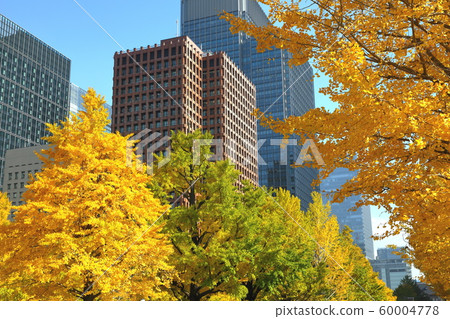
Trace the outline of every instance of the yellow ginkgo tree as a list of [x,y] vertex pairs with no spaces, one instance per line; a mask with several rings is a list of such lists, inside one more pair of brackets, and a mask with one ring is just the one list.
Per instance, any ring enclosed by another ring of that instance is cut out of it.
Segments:
[[15,220],[2,228],[0,248],[0,288],[5,287],[23,292],[32,300],[133,300],[166,298],[165,287],[174,274],[167,262],[167,257],[172,252],[165,236],[160,233],[161,225],[157,223],[159,217],[169,208],[160,204],[147,187],[150,177],[136,168],[136,155],[127,153],[127,137],[104,131],[108,121],[103,98],[90,89],[84,98],[85,110],[59,124],[47,125],[51,135],[45,139],[51,144],[40,157],[44,163],[42,169],[28,186],[24,195],[25,205],[15,207]]
[[400,0],[357,1],[311,0],[307,1],[257,0],[269,7],[270,24],[260,27],[230,14],[224,15],[232,24],[232,32],[243,31],[257,39],[260,51],[279,47],[292,53],[291,64],[298,65],[310,60],[314,67],[329,77],[329,85],[320,90],[340,106],[335,111],[329,111],[322,107],[312,110],[300,117],[292,116],[283,121],[262,116],[263,123],[279,133],[317,139],[317,144],[326,165],[321,169],[321,178],[325,178],[339,166],[358,172],[357,176],[344,184],[334,198],[337,202],[356,194],[363,194],[363,200],[357,205],[373,205],[384,208],[390,215],[389,226],[383,237],[405,231],[409,244],[407,254],[424,275],[424,279],[444,298],[450,298],[450,109],[450,2],[446,0]]

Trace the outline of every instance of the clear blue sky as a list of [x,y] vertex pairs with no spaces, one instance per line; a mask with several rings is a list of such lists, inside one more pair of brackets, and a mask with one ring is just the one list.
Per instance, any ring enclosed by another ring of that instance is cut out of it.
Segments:
[[[116,44],[73,0],[0,0],[0,13],[4,15],[72,60],[71,77],[71,82],[85,89],[92,87],[100,94],[104,95],[111,105],[113,66],[113,56],[115,52],[121,50],[121,46],[126,49],[131,49],[158,43],[163,39],[177,36],[177,26],[176,21],[180,19],[180,0],[132,0],[126,1],[120,0],[76,0],[120,45]],[[326,79],[322,77],[315,83],[316,95],[316,106],[323,106],[331,110],[335,105],[325,97],[320,95],[317,91],[320,86],[324,86]],[[373,208],[372,213],[374,234],[378,224],[386,220],[386,214],[382,214],[378,209]],[[387,240],[375,242],[375,248],[383,247],[387,244],[404,245],[401,235]]]

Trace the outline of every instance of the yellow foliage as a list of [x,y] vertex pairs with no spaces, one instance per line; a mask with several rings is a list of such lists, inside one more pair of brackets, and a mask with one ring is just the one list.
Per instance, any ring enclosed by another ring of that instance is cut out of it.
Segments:
[[8,216],[10,215],[12,206],[11,203],[8,198],[6,193],[0,193],[0,225],[10,224],[9,223]]
[[[106,133],[105,128],[108,122],[107,111],[103,106],[104,100],[90,88],[84,98],[86,111],[81,112],[60,124],[48,125],[51,136],[46,138],[51,147],[40,156],[44,163],[42,171],[37,173],[24,195],[25,204],[17,208],[15,222],[4,228],[9,236],[1,238],[0,251],[0,281],[4,286],[16,288],[31,296],[35,300],[132,300],[165,298],[164,288],[172,278],[172,269],[167,263],[167,257],[172,252],[165,236],[160,234],[161,224],[152,225],[168,207],[162,206],[147,187],[150,181],[149,176],[137,170],[135,165],[127,165],[127,138],[117,134]],[[132,161],[138,161],[133,153]]]
[[384,233],[382,238],[405,230],[411,248],[409,254],[415,266],[423,272],[426,281],[444,298],[450,298],[450,164],[450,120],[449,116],[450,90],[450,1],[443,0],[389,1],[354,1],[312,0],[313,5],[301,10],[303,1],[257,0],[270,7],[270,20],[278,24],[259,27],[226,13],[225,18],[232,22],[232,32],[243,31],[256,38],[260,51],[274,47],[290,51],[293,56],[290,63],[298,65],[310,60],[315,67],[330,78],[329,86],[320,90],[340,106],[334,111],[330,112],[322,108],[312,110],[302,117],[291,117],[283,121],[275,121],[269,117],[262,118],[264,124],[287,137],[293,133],[304,138],[314,136],[326,165],[321,172],[322,180],[339,166],[358,172],[358,177],[344,184],[333,200],[339,200],[357,194],[364,195],[362,205],[375,205],[389,211],[391,231]]

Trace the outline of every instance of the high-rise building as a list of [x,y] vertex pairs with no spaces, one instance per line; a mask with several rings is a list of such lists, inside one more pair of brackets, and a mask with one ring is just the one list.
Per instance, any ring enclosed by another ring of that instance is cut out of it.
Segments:
[[[85,90],[72,83],[70,83],[70,112],[73,113],[77,113],[77,112],[85,110],[84,106],[83,105],[84,101],[82,97],[87,93]],[[109,116],[109,120],[111,120],[111,106],[105,102],[104,106],[108,111]],[[107,131],[111,133],[111,125],[110,123],[107,127]]]
[[46,123],[54,123],[64,119],[68,114],[69,110],[70,60],[66,57],[2,15],[0,15],[0,180],[3,181],[3,174],[6,150],[38,145],[44,143],[41,138],[49,134],[46,130]]
[[[370,206],[359,207],[355,211],[352,209],[359,200],[361,200],[361,196],[352,196],[345,199],[340,203],[332,203],[331,205],[332,213],[337,216],[338,221],[341,227],[348,226],[352,229],[352,236],[355,243],[360,247],[367,258],[372,260],[374,257],[374,249],[372,235],[372,228]],[[335,192],[346,182],[356,176],[356,173],[343,168],[339,168],[332,172],[321,184],[321,190],[324,195],[324,200],[331,200]]]
[[399,285],[401,280],[406,276],[412,276],[411,267],[400,255],[394,254],[394,252],[400,252],[403,247],[400,247],[395,249],[391,248],[381,248],[377,250],[377,258],[373,260],[370,260],[373,270],[379,274],[379,278],[385,282],[390,289],[395,290]]
[[48,145],[39,145],[37,146],[27,147],[23,148],[11,149],[6,152],[5,157],[4,175],[3,184],[3,189],[7,194],[10,200],[13,205],[19,205],[23,204],[22,194],[26,191],[26,186],[30,179],[30,176],[41,170],[43,163],[36,155],[36,153],[42,154],[42,150],[48,149]]
[[256,120],[252,113],[255,108],[255,87],[230,59],[225,53],[205,53],[191,40],[185,36],[161,41],[160,45],[143,47],[125,52],[116,52],[114,57],[113,118],[112,129],[126,135],[147,129],[167,137],[173,131],[193,132],[198,129],[210,131],[222,144],[217,145],[216,153],[234,162],[242,177],[258,185],[256,142]]
[[[223,11],[229,12],[259,26],[267,25],[269,21],[263,10],[255,0],[181,0],[181,34],[188,36],[205,51],[222,51],[226,53],[256,86],[257,106],[260,110],[276,118],[282,119],[292,116],[299,116],[314,108],[314,85],[312,79],[313,72],[308,63],[290,68],[288,64],[291,54],[283,50],[275,49],[261,53],[257,53],[255,40],[243,33],[232,34],[229,30],[230,26],[227,21],[220,19],[219,14]],[[258,125],[259,155],[264,160],[259,162],[259,184],[271,187],[281,187],[287,189],[301,199],[302,210],[306,210],[311,200],[311,194],[313,190],[311,183],[317,176],[317,170],[310,168],[294,168],[289,165],[296,161],[300,153],[300,146],[288,146],[287,166],[281,157],[280,142],[281,136],[268,129]]]

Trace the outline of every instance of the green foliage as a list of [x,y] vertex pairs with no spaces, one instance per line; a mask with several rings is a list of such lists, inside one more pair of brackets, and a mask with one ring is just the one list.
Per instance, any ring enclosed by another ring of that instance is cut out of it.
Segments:
[[173,194],[173,200],[181,196],[182,200],[169,214],[164,231],[168,233],[174,249],[170,261],[177,271],[178,277],[172,281],[171,292],[177,300],[372,300],[392,300],[391,291],[379,280],[360,250],[352,241],[349,230],[339,231],[339,226],[335,217],[330,216],[330,204],[323,204],[320,194],[313,193],[313,202],[306,213],[300,210],[300,201],[286,190],[276,189],[256,188],[245,182],[238,188],[238,173],[228,161],[210,162],[209,146],[205,146],[198,166],[192,164],[192,148],[194,139],[210,139],[199,132],[189,135],[178,133],[173,135],[171,161],[156,171],[152,185],[162,193]]
[[397,298],[398,301],[406,301],[411,300],[412,297],[414,301],[431,301],[431,299],[418,285],[416,281],[409,276],[405,276],[401,281],[399,286],[394,290],[394,294]]

